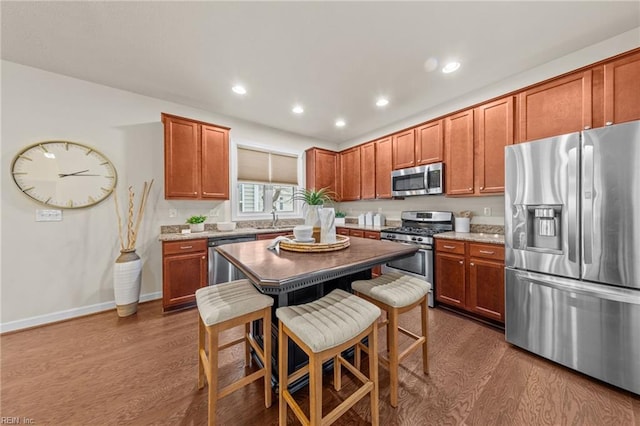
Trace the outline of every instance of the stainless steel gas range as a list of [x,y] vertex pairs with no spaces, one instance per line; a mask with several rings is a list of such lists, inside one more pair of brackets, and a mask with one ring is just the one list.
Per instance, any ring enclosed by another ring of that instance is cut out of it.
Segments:
[[428,302],[429,306],[434,307],[435,282],[433,264],[433,234],[454,230],[454,222],[453,213],[444,211],[406,211],[401,213],[401,227],[386,229],[381,232],[381,239],[400,243],[417,245],[419,249],[414,256],[390,262],[382,267],[383,272],[396,271],[420,277],[431,283],[432,287]]

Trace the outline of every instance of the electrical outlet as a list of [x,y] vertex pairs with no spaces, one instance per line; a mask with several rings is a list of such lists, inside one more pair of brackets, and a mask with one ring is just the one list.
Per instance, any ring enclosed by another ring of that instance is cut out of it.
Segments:
[[210,217],[218,217],[219,215],[219,213],[217,209],[210,209],[208,215]]
[[489,207],[485,207],[484,210],[484,215],[487,216],[491,216],[492,212],[492,209]]
[[170,209],[169,210],[169,217],[172,218],[177,217],[177,209],[172,208]]

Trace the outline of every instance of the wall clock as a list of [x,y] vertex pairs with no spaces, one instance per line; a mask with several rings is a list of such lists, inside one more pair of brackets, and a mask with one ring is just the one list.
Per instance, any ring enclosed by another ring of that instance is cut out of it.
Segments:
[[14,181],[22,192],[34,200],[49,207],[71,209],[88,207],[96,204],[107,198],[114,190],[117,179],[115,167],[103,154],[88,146],[78,143],[66,141],[44,141],[24,148],[14,159],[11,168]]

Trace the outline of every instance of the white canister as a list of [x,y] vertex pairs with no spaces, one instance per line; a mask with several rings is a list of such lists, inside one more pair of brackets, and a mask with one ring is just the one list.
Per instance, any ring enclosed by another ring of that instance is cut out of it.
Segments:
[[469,233],[470,231],[470,218],[464,217],[456,217],[455,220],[455,232]]

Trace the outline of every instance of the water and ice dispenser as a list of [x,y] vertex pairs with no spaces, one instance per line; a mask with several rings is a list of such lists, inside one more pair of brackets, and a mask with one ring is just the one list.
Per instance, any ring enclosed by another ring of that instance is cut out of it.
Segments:
[[526,205],[527,213],[527,249],[532,249],[538,251],[545,251],[550,250],[557,251],[561,251],[561,241],[562,233],[561,225],[562,205]]

